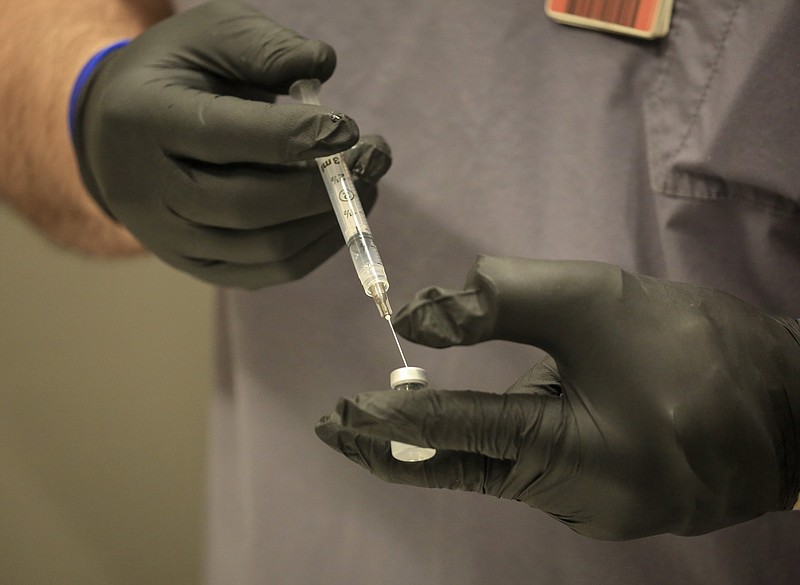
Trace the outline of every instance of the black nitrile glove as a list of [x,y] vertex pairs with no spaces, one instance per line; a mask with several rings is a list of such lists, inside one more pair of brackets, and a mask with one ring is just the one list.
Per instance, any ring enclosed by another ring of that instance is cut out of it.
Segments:
[[[77,92],[71,119],[73,138],[84,183],[101,206],[164,261],[215,284],[256,288],[301,277],[324,261],[344,243],[316,166],[311,159],[345,150],[357,143],[360,134],[354,121],[329,109],[296,103],[273,104],[274,94],[285,94],[293,81],[302,78],[328,79],[335,67],[335,52],[327,44],[302,38],[247,5],[231,0],[211,2],[158,23],[124,47],[108,53]],[[388,169],[391,160],[388,147],[380,137],[370,137],[345,154],[366,209],[376,200],[376,182]]]
[[[800,486],[800,327],[796,321],[767,315],[723,292],[628,273],[610,265],[586,262],[550,262],[484,257],[475,264],[464,291],[426,289],[396,315],[396,329],[409,339],[437,348],[500,339],[539,346],[552,356],[521,377],[505,394],[438,390],[369,392],[339,402],[335,412],[320,421],[316,432],[326,443],[384,480],[418,486],[466,490],[517,500],[547,512],[580,533],[600,539],[629,539],[660,533],[698,535],[794,505]],[[389,439],[438,449],[436,457],[423,463],[402,463],[390,457]]]

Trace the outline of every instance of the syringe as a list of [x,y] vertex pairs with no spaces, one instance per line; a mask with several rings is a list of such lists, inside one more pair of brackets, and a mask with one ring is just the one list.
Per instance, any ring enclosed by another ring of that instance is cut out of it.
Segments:
[[[387,293],[389,285],[381,258],[373,240],[366,216],[349,172],[341,153],[315,159],[323,178],[324,183],[356,271],[366,294],[374,300],[380,315],[388,321],[392,312]],[[294,82],[289,91],[292,97],[307,104],[321,105],[319,100],[320,82],[315,79],[305,79]]]

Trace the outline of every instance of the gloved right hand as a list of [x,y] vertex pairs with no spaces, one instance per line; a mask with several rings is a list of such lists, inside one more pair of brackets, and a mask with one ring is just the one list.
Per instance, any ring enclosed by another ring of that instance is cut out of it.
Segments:
[[[271,104],[275,94],[285,93],[296,79],[307,78],[329,79],[335,67],[336,56],[331,46],[301,37],[240,2],[218,0],[159,22],[127,45],[106,55],[79,90],[70,124],[83,181],[97,202],[161,259],[204,280],[221,285],[255,288],[299,278],[324,261],[344,244],[316,166],[311,159],[347,150],[359,141],[359,132],[354,120],[325,108],[295,103]],[[388,147],[379,136],[364,139],[345,154],[365,208],[371,207],[377,193],[375,184],[392,163]]]

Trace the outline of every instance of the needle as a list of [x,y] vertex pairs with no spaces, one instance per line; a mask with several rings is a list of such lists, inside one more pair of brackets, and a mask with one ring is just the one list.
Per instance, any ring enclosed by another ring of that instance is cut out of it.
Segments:
[[390,315],[386,315],[385,318],[390,327],[393,336],[396,343],[405,367],[408,367],[408,364],[401,348],[398,337],[396,333],[392,324]]

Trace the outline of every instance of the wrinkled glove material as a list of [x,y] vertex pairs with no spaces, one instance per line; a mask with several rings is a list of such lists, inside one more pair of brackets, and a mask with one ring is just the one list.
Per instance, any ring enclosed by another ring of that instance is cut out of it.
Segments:
[[[723,292],[626,272],[614,266],[590,262],[552,262],[482,256],[470,273],[464,290],[424,289],[396,315],[396,331],[414,341],[440,348],[500,339],[537,346],[549,354],[502,394],[430,389],[412,393],[368,392],[344,399],[316,426],[320,439],[383,480],[416,486],[474,491],[517,501],[546,512],[578,532],[598,539],[621,540],[663,533],[696,536],[792,506],[798,497],[800,406],[800,328],[796,320],[769,315]],[[437,456],[418,465],[396,462],[389,454],[389,439],[436,448]]]
[[343,246],[337,223],[313,158],[343,152],[348,164],[359,164],[354,179],[366,210],[371,208],[377,195],[376,181],[390,168],[391,152],[380,136],[359,137],[359,130],[352,118],[324,107],[275,102],[296,79],[315,77],[325,82],[333,73],[337,59],[331,46],[304,38],[242,2],[216,0],[157,23],[128,44],[94,57],[78,80],[71,109],[72,138],[83,181],[98,204],[162,260],[203,280],[225,286],[256,288],[296,279],[308,273]]

